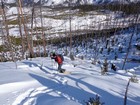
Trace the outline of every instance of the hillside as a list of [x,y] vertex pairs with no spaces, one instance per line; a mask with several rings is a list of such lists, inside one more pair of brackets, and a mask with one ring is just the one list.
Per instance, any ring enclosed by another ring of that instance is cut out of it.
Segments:
[[[15,0],[5,0],[0,9],[0,86],[0,105],[74,105],[92,105],[90,104],[99,105],[140,105],[140,31],[140,11],[139,0],[34,0],[35,4],[30,0],[23,0],[15,3]],[[62,64],[62,68],[69,72],[68,74],[58,73],[58,63],[49,57],[52,52],[58,54],[62,54],[64,58],[64,62]]]
[[[127,97],[126,103],[132,105],[139,105],[140,103],[139,99],[140,95],[140,82],[139,84],[140,78],[140,62],[134,61],[132,59],[127,61],[125,66],[125,70],[121,70],[124,59],[123,59],[126,53],[130,36],[131,38],[131,29],[130,29],[121,32],[121,33],[108,38],[111,42],[112,39],[118,39],[117,43],[113,47],[110,41],[109,46],[111,46],[112,51],[108,53],[104,46],[107,44],[103,42],[105,41],[99,40],[99,43],[97,47],[103,47],[103,51],[98,55],[100,63],[92,64],[95,52],[93,54],[93,49],[87,46],[96,45],[96,40],[88,38],[94,42],[88,41],[87,45],[82,44],[77,46],[78,50],[82,53],[77,52],[77,56],[73,62],[68,56],[64,56],[64,62],[62,68],[66,69],[66,70],[71,72],[71,74],[65,75],[57,72],[57,64],[49,57],[39,57],[26,60],[23,60],[15,62],[0,62],[0,78],[1,76],[0,85],[0,90],[1,88],[0,97],[0,104],[3,105],[46,105],[62,105],[90,105],[90,99],[96,99],[99,95],[99,101],[105,105],[115,105],[116,103],[120,105],[124,105],[124,100],[127,84],[130,79],[130,83],[128,88]],[[140,34],[134,34],[129,58],[135,58],[140,59],[137,51],[134,46],[140,38]],[[106,57],[108,58],[107,63],[108,61],[108,72],[102,75],[102,69],[104,61]],[[117,66],[117,70],[115,72],[111,67],[111,63],[113,63]],[[56,51],[61,52],[63,47],[57,47]],[[115,52],[116,52],[118,56],[115,60],[114,56]],[[84,59],[79,59],[78,57],[83,56],[84,54]],[[118,50],[119,46],[123,48],[122,50]]]
[[[46,51],[48,51],[50,45],[48,44],[53,44],[60,43],[61,41],[65,42],[67,40],[69,43],[69,47],[71,46],[69,40],[73,41],[72,40],[68,38],[72,37],[72,39],[76,38],[81,40],[80,38],[81,36],[90,35],[100,36],[104,35],[108,37],[112,34],[114,34],[118,31],[129,28],[130,27],[134,27],[135,25],[140,23],[140,17],[139,12],[135,8],[139,7],[138,4],[131,5],[127,5],[127,9],[125,9],[125,5],[124,5],[120,7],[119,5],[114,7],[110,5],[105,6],[98,6],[93,8],[93,6],[89,5],[87,5],[75,7],[64,8],[64,7],[61,8],[40,6],[34,5],[34,9],[32,6],[26,6],[20,9],[17,5],[15,6],[9,7],[5,7],[4,9],[5,11],[6,21],[3,21],[3,16],[1,13],[1,29],[0,33],[1,39],[1,47],[0,45],[1,52],[5,52],[9,53],[10,49],[14,53],[9,56],[15,56],[11,59],[19,59],[18,55],[22,53],[24,54],[22,58],[22,59],[26,57],[26,56],[30,56],[29,53],[28,47],[34,46],[33,51],[34,53],[38,52],[41,53],[44,51],[45,45],[49,45],[47,46],[46,46]],[[8,39],[4,38],[9,34],[9,38],[11,42],[7,42]],[[6,29],[6,23],[8,28]],[[20,19],[18,14],[20,14]],[[10,58],[7,58],[6,56],[6,60]],[[28,45],[31,44],[32,42],[32,45]],[[131,8],[128,7],[131,6]],[[41,47],[44,46],[44,48]],[[130,12],[131,9],[131,14]],[[9,44],[11,43],[12,45]]]

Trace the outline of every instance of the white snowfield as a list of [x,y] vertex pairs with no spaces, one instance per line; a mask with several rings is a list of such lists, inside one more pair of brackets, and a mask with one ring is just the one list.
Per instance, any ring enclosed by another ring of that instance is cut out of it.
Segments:
[[[95,97],[96,93],[100,96],[100,100],[101,102],[105,102],[105,105],[123,105],[124,97],[125,92],[128,81],[132,75],[132,72],[137,70],[138,78],[139,81],[140,79],[140,66],[131,69],[131,72],[126,73],[124,70],[117,70],[117,72],[114,72],[110,70],[107,75],[101,75],[101,68],[90,63],[92,62],[88,60],[84,60],[76,59],[75,61],[71,61],[68,57],[64,56],[65,60],[63,66],[67,71],[71,71],[71,74],[67,75],[57,73],[56,68],[57,70],[57,64],[48,57],[46,58],[35,58],[31,60],[33,61],[28,60],[20,61],[16,63],[18,67],[16,67],[15,63],[11,62],[0,63],[0,99],[0,105],[57,105],[84,105],[88,101],[90,97]],[[140,105],[140,83],[136,83],[130,82],[130,85],[128,91],[128,99],[127,101],[128,105]],[[78,65],[75,68],[74,65]],[[42,63],[43,65],[41,69],[41,67]]]
[[[128,72],[120,69],[124,59],[122,55],[118,55],[120,58],[116,60],[108,60],[111,62],[118,64],[119,67],[116,72],[109,69],[109,72],[105,75],[101,75],[101,68],[99,65],[95,65],[91,64],[92,60],[81,60],[77,58],[75,61],[71,61],[68,57],[65,56],[64,65],[61,67],[72,73],[68,75],[61,74],[57,72],[57,64],[52,60],[48,57],[44,58],[35,58],[31,60],[26,60],[14,62],[1,62],[0,65],[0,105],[61,105],[85,105],[87,101],[88,101],[90,97],[94,98],[96,94],[100,96],[100,101],[105,103],[105,105],[123,105],[124,101],[124,97],[126,89],[126,86],[130,78],[136,73],[137,78],[139,83],[130,82],[128,90],[128,94],[127,103],[129,105],[140,105],[140,66],[139,62],[137,63],[131,62],[127,62],[125,68]],[[100,30],[106,27],[108,28],[114,27],[114,24],[119,27],[122,25],[126,26],[130,24],[129,21],[135,17],[131,16],[127,17],[124,22],[121,13],[116,13],[110,12],[110,14],[103,14],[92,16],[83,17],[79,17],[73,16],[71,23],[72,27],[72,31],[76,29],[83,30],[87,28],[87,26],[93,26],[89,29],[95,30],[99,30],[100,23],[105,24],[105,25],[101,25]],[[48,28],[52,28],[49,31],[49,37],[54,37],[59,36],[58,32],[64,32],[64,30],[69,31],[69,19],[58,20],[50,18],[43,18],[43,25]],[[17,9],[18,8],[14,7],[7,10],[8,19],[13,20],[17,17],[8,15],[17,14]],[[11,33],[18,36],[19,34],[18,26],[9,25],[9,33]],[[67,0],[46,0],[46,5],[61,4]],[[115,36],[119,38],[119,45],[114,47],[117,49],[120,46],[126,45],[125,41],[124,41],[122,36]],[[99,2],[102,0],[80,0],[80,2],[86,3]],[[79,46],[80,50],[79,56],[86,55],[84,49]],[[23,8],[24,12],[29,12],[31,15],[31,8]],[[130,33],[126,32],[125,40],[129,41]],[[86,50],[90,53],[89,57],[93,58],[93,50]],[[40,18],[36,18],[38,27],[41,26],[40,22]],[[50,17],[53,14],[58,14],[57,11],[49,14],[49,11],[46,10]],[[12,3],[16,1],[13,0],[4,0],[8,3]],[[110,27],[105,23],[109,23],[106,20],[111,18],[110,24]],[[106,46],[101,42],[102,46],[97,46],[97,48]],[[110,53],[109,57],[112,58],[114,53]],[[30,28],[30,22],[26,25]],[[79,0],[72,0],[73,3]],[[99,58],[100,59],[104,58],[101,55]],[[139,59],[138,55],[134,57]],[[140,0],[133,0],[134,2]],[[53,35],[55,31],[56,36]],[[140,34],[136,37],[139,38]],[[35,0],[36,3],[39,0]],[[22,31],[24,35],[24,30],[22,30]],[[48,50],[54,50],[53,48]],[[130,53],[130,58],[132,57]],[[89,43],[94,44],[95,43]]]
[[[69,35],[70,27],[70,23],[71,25],[71,30],[72,34],[84,34],[88,31],[91,32],[94,30],[99,30],[115,28],[120,28],[127,27],[136,22],[136,23],[140,23],[140,17],[139,15],[137,21],[135,21],[133,20],[137,17],[133,15],[129,15],[128,17],[124,17],[122,16],[122,12],[114,12],[110,11],[107,13],[105,12],[99,13],[95,11],[93,11],[87,12],[87,15],[79,16],[76,15],[80,15],[79,10],[75,10],[67,11],[69,10],[58,11],[54,11],[50,9],[46,8],[44,8],[42,9],[43,19],[42,17],[43,23],[43,27],[45,27],[45,34],[47,39],[54,37],[62,37],[66,35],[66,31]],[[6,11],[7,19],[10,21],[14,21],[18,19],[18,16],[17,7],[11,7]],[[13,24],[9,24],[8,26],[10,35],[15,36],[20,36],[19,26],[18,24],[14,25]],[[38,15],[34,20],[33,23],[33,27],[41,27],[41,22],[40,15],[39,17],[40,12],[37,7],[36,9],[35,7],[35,14],[39,14]],[[26,14],[29,16],[31,16],[32,11],[31,13],[32,8],[30,7],[24,7],[23,10],[24,14]],[[31,19],[29,19],[29,21],[26,26],[27,26],[29,30],[31,27]],[[23,35],[25,33],[23,25],[21,27]],[[68,14],[71,14],[71,24],[69,19]],[[38,30],[38,34],[40,34],[42,32]],[[36,34],[36,31],[33,31],[33,34]],[[30,34],[31,34],[30,30],[29,33]],[[77,32],[78,30],[78,33],[74,33]],[[25,19],[27,18],[25,17],[24,17]],[[46,17],[47,15],[47,19]],[[2,27],[4,27],[3,25]],[[3,31],[5,31],[4,29]],[[52,17],[54,18],[51,18]],[[2,18],[1,19],[2,21]]]

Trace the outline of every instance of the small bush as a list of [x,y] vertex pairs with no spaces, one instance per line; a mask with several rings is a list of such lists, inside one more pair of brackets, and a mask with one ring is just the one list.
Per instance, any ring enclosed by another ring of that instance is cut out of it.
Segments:
[[73,53],[70,53],[70,58],[72,61],[75,60]]
[[138,79],[136,75],[133,75],[130,79],[131,82],[138,83]]
[[91,98],[87,101],[89,102],[86,102],[86,105],[104,105],[106,103],[102,102],[104,103],[100,102],[100,98],[97,94],[95,97],[96,98]]

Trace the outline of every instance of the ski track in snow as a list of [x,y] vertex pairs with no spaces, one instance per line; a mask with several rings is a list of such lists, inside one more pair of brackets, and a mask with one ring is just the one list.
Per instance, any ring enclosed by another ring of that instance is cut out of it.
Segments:
[[[48,93],[46,94],[48,94],[55,91],[55,88],[57,90],[58,89],[62,89],[67,87],[63,85],[60,86],[53,86],[48,88],[44,87],[40,87],[36,89],[31,89],[29,90],[17,97],[17,101],[16,99],[15,102],[11,105],[34,105],[36,101],[36,99],[43,95],[44,94]],[[59,94],[62,93],[58,91],[57,93]]]
[[[31,72],[30,73],[36,74],[38,76],[45,78],[50,78],[59,84],[57,85],[59,86],[53,85],[54,86],[47,85],[51,87],[41,87],[34,89],[30,89],[27,91],[18,96],[12,105],[32,105],[36,104],[36,102],[37,98],[38,98],[44,94],[46,93],[48,94],[52,92],[54,92],[59,95],[60,95],[69,100],[71,100],[78,101],[76,100],[72,97],[66,94],[62,93],[59,91],[54,91],[56,90],[60,90],[58,89],[64,90],[62,89],[67,88],[67,81],[69,80],[65,79],[64,78],[63,76],[59,76],[60,74],[56,71],[54,71],[54,70],[49,73],[51,74],[42,73],[44,74],[40,74],[37,72],[32,70],[42,70],[38,67],[34,67],[30,68],[26,65],[21,65],[23,66],[18,66],[18,68],[25,68],[23,69],[27,68],[25,69]],[[42,68],[47,70],[44,66]],[[36,64],[39,65],[40,67],[40,64]]]
[[[19,90],[12,92],[15,99],[12,105],[40,105],[38,104],[37,104],[42,97],[44,97],[43,98],[47,96],[47,100],[48,102],[52,101],[51,99],[56,99],[56,100],[60,98],[67,100],[68,100],[80,103],[80,99],[77,99],[73,97],[72,95],[64,91],[67,91],[70,83],[68,82],[74,82],[74,84],[78,86],[78,88],[82,90],[85,89],[87,90],[85,91],[92,93],[92,94],[96,94],[96,90],[94,93],[91,87],[91,89],[84,84],[80,79],[79,82],[76,82],[75,79],[72,80],[73,77],[76,76],[79,78],[83,78],[83,76],[86,76],[85,80],[87,81],[88,81],[88,78],[93,78],[95,81],[99,79],[107,80],[113,76],[112,80],[120,82],[121,80],[123,83],[127,83],[128,79],[132,76],[134,70],[139,70],[140,66],[130,69],[128,73],[122,70],[118,70],[117,72],[110,71],[110,72],[103,76],[101,75],[100,71],[100,67],[95,66],[91,64],[85,64],[88,62],[81,62],[79,59],[78,62],[69,62],[69,64],[65,64],[63,65],[64,69],[65,67],[71,70],[75,69],[75,71],[72,71],[72,74],[68,75],[59,74],[55,69],[55,68],[50,65],[52,64],[42,65],[37,62],[32,62],[28,64],[22,63],[17,66],[18,71],[24,72],[28,73],[31,77],[35,79],[35,85],[37,81],[38,82],[43,85],[40,86],[40,85],[36,88],[37,87],[32,87],[28,88],[28,90],[25,89],[21,91]],[[115,94],[120,97],[120,93],[116,94],[113,90],[110,90],[112,94]],[[7,103],[9,103],[10,98],[8,99],[7,97]],[[116,87],[119,89],[119,88],[117,85],[113,85]],[[109,88],[105,90],[109,92]],[[122,84],[122,86],[123,86],[125,87],[126,86]],[[124,89],[123,91],[120,89],[121,90],[118,90],[124,92]],[[47,83],[42,83],[45,81]],[[69,76],[70,76],[70,78],[66,77]],[[111,83],[107,83],[110,84],[111,86]],[[46,100],[45,98],[43,101]]]

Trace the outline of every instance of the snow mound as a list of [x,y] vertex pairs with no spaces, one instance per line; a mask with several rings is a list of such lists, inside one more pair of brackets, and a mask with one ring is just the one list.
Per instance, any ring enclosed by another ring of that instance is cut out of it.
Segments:
[[[74,101],[74,98],[72,98],[69,96],[58,91],[52,92],[54,91],[53,89],[49,89],[44,87],[41,87],[37,89],[31,89],[27,91],[19,96],[18,97],[12,105],[20,105],[18,104],[27,105],[56,105],[56,102],[59,105],[82,105],[79,103]],[[48,95],[53,93],[53,94],[57,94],[52,96],[50,95]],[[49,93],[47,94],[45,93]]]
[[[78,103],[71,100],[68,100],[64,98],[61,98],[57,97],[59,98],[55,97],[54,98],[47,99],[39,98],[44,100],[42,100],[37,102],[37,105],[56,105],[56,103],[60,105],[82,105]],[[42,97],[44,97],[43,95]],[[38,104],[38,102],[39,102],[39,103]]]

